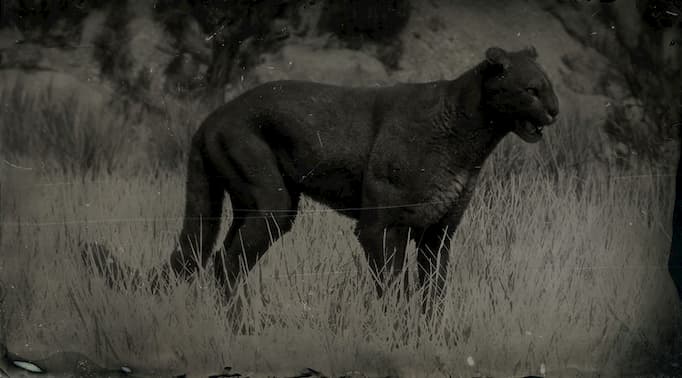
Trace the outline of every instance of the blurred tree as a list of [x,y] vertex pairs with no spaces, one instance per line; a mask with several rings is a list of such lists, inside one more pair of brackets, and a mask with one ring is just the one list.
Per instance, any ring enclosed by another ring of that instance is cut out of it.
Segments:
[[667,33],[679,24],[679,11],[675,1],[663,0],[639,0],[636,9],[643,21],[637,26],[629,24],[630,20],[617,10],[616,6],[603,5],[603,17],[612,27],[613,35],[621,49],[609,51],[611,58],[616,62],[615,66],[621,73],[629,92],[638,98],[643,116],[636,120],[629,119],[629,113],[625,107],[614,106],[611,121],[606,124],[607,131],[616,132],[625,125],[641,122],[646,126],[642,129],[657,138],[645,138],[641,141],[633,140],[635,149],[639,149],[645,156],[660,160],[662,152],[660,146],[662,140],[671,140],[677,137],[674,125],[680,121],[680,114],[676,111],[671,111],[671,107],[680,102],[679,88],[674,85],[682,74],[679,58],[679,49],[670,47],[671,36]]
[[[675,184],[676,192],[673,211],[671,247],[668,263],[668,268],[678,293],[678,297],[682,300],[682,152],[678,158]],[[678,0],[637,0],[637,7],[642,13],[643,20],[651,27],[658,29],[675,27],[682,28],[681,15],[682,1]],[[677,85],[672,88],[677,94],[676,109],[672,108],[678,117],[675,123],[675,130],[682,146],[682,133],[680,120],[682,120],[682,86],[677,75],[673,80]],[[669,48],[676,48],[678,56],[680,45],[669,46]],[[677,61],[677,73],[680,73],[679,66],[681,62]]]
[[109,2],[105,0],[78,0],[74,1],[64,0],[7,0],[0,2],[0,27],[16,27],[24,36],[24,40],[28,42],[51,46],[66,47],[73,43],[72,39],[78,37],[83,20],[92,10],[100,8]]
[[155,8],[160,18],[165,20],[166,27],[180,39],[189,24],[185,21],[190,17],[197,21],[211,45],[212,54],[206,79],[210,87],[220,88],[243,71],[255,63],[257,56],[274,45],[286,35],[286,31],[273,30],[273,21],[279,18],[287,18],[301,0],[184,0],[180,1],[157,0]]
[[[187,21],[190,17],[198,22],[204,34],[211,44],[211,59],[206,79],[210,87],[219,88],[241,75],[257,61],[258,56],[265,51],[274,48],[292,32],[286,26],[297,22],[297,7],[303,4],[306,0],[221,0],[217,1],[197,0],[156,0],[155,7],[158,16],[177,40],[181,40],[189,25]],[[399,44],[395,44],[396,38],[405,26],[409,17],[410,9],[409,0],[344,0],[344,1],[325,1],[318,26],[319,32],[334,32],[352,48],[358,48],[365,42],[377,42],[384,45],[397,46],[399,49],[388,49],[383,60],[388,66],[396,67],[401,51]],[[315,3],[315,0],[307,0],[308,3]]]
[[388,68],[397,70],[399,60],[402,54],[403,47],[399,35],[405,27],[409,19],[411,11],[410,0],[338,0],[340,1],[325,1],[318,25],[319,32],[331,32],[347,43],[350,48],[359,48],[366,42],[376,43],[380,46],[378,59]]
[[627,153],[636,153],[640,158],[659,163],[671,152],[671,143],[677,136],[674,126],[680,119],[679,113],[670,109],[680,102],[680,94],[676,83],[682,73],[680,65],[680,48],[672,48],[671,43],[680,35],[678,6],[681,0],[638,0],[638,2],[619,2],[605,3],[573,2],[569,4],[546,1],[544,7],[560,20],[569,34],[587,46],[593,48],[604,56],[610,64],[605,72],[601,72],[595,86],[596,94],[606,95],[616,101],[609,104],[608,115],[604,129],[612,140],[627,147]]
[[410,0],[341,0],[339,1],[329,1],[325,2],[318,26],[319,30],[333,32],[342,39],[355,43],[360,43],[365,40],[376,42],[388,42],[397,37],[406,25],[410,15]]
[[120,0],[117,7],[110,6],[107,11],[107,15],[101,30],[94,41],[94,47],[93,54],[100,65],[101,73],[110,78],[121,78],[126,77],[127,72],[132,66],[132,61],[127,46],[129,35],[126,27],[130,15],[127,5],[127,0]]
[[[676,174],[676,180],[675,184],[676,192],[674,203],[673,214],[672,227],[671,248],[668,261],[668,269],[677,290],[678,296],[682,301],[682,154],[681,152],[678,162]],[[679,138],[682,142],[682,133]]]
[[[200,65],[208,65],[204,78],[209,87],[219,88],[242,75],[255,64],[262,53],[275,48],[292,33],[289,27],[299,21],[298,8],[301,4],[312,5],[315,0],[153,0],[154,17],[164,25],[175,41],[172,52],[175,57],[169,67],[169,73],[180,81],[197,83],[192,77]],[[8,0],[0,2],[0,27],[16,27],[24,35],[24,41],[52,47],[77,46],[84,19],[95,9],[106,9],[107,17],[102,33],[96,40],[95,53],[105,75],[109,75],[128,66],[124,47],[127,35],[125,26],[132,16],[127,9],[127,1],[95,0]],[[338,1],[326,0],[318,26],[320,32],[333,32],[351,48],[358,48],[367,41],[380,44],[379,57],[389,68],[396,68],[403,49],[397,36],[406,25],[410,11],[410,0],[348,0]]]
[[637,8],[640,12],[645,23],[654,28],[662,28],[671,27],[679,22],[680,11],[682,8],[682,1],[678,0],[637,0],[636,3]]

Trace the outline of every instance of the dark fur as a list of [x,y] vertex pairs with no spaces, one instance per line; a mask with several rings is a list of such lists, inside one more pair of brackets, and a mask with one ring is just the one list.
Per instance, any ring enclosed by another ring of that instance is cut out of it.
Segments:
[[172,254],[171,266],[178,274],[191,275],[197,266],[191,252],[200,244],[202,265],[209,259],[219,229],[222,205],[226,191],[231,198],[234,219],[223,245],[225,254],[218,253],[214,262],[217,279],[234,287],[242,265],[250,270],[276,238],[290,230],[302,193],[357,220],[356,234],[377,277],[383,281],[382,267],[387,263],[385,256],[395,254],[386,269],[396,271],[401,269],[408,236],[417,241],[420,282],[437,266],[440,274],[437,287],[440,294],[447,268],[449,240],[459,223],[476,183],[482,164],[497,144],[511,130],[527,141],[534,142],[540,137],[529,132],[537,126],[551,124],[558,112],[558,102],[548,78],[536,62],[534,48],[512,53],[492,47],[486,53],[486,59],[454,80],[380,87],[350,88],[308,82],[288,81],[271,82],[253,88],[209,115],[193,138],[188,170],[186,212],[178,250]]

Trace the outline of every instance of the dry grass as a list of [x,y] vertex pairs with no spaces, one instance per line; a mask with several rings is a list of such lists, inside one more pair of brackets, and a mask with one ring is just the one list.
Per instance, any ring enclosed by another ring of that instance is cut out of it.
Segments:
[[[2,157],[21,169],[2,163],[0,197],[0,276],[6,296],[2,335],[13,352],[35,357],[58,351],[79,351],[110,366],[127,365],[134,369],[167,366],[206,372],[229,364],[242,373],[290,375],[308,366],[334,376],[353,371],[411,376],[450,374],[454,376],[539,374],[542,365],[550,376],[574,375],[575,369],[613,374],[655,361],[654,354],[670,350],[668,336],[672,325],[679,320],[672,286],[665,268],[669,242],[673,181],[670,168],[632,163],[627,171],[596,159],[600,140],[582,127],[580,118],[568,118],[548,132],[543,143],[529,147],[510,135],[486,165],[486,174],[454,239],[444,320],[433,325],[419,313],[417,304],[390,297],[377,301],[361,250],[352,234],[353,222],[307,200],[292,230],[274,246],[247,280],[244,311],[235,319],[219,302],[210,275],[203,274],[191,284],[175,282],[170,293],[154,297],[144,288],[117,291],[108,289],[101,278],[87,275],[78,261],[82,242],[97,241],[109,246],[123,262],[147,270],[168,258],[181,223],[184,173],[173,164],[148,163],[166,158],[182,160],[182,148],[161,149],[169,139],[154,122],[142,118],[131,135],[130,123],[96,122],[110,116],[76,116],[66,108],[53,108],[42,118],[19,107],[0,116],[0,135],[4,135]],[[178,111],[162,124],[184,139],[194,112]],[[79,166],[85,155],[77,149],[83,144],[95,146],[92,166]],[[56,138],[49,149],[32,130],[42,130]],[[52,163],[43,170],[40,163],[47,160]]]

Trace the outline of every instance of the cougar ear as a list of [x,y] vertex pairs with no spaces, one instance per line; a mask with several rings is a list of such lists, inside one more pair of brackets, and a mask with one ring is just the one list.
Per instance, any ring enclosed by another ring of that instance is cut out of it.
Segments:
[[495,75],[498,75],[504,72],[508,69],[510,65],[510,61],[508,53],[504,50],[498,47],[491,47],[486,50],[486,60],[488,64],[489,72]]
[[526,55],[534,59],[537,58],[538,55],[536,50],[534,46],[527,46],[523,51]]

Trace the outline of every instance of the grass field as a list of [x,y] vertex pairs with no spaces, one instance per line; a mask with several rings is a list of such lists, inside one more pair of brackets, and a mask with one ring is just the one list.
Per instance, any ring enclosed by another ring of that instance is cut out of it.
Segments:
[[164,262],[172,251],[181,221],[184,191],[184,154],[188,136],[206,112],[197,107],[171,115],[161,123],[76,111],[68,104],[49,106],[6,92],[0,117],[0,250],[0,281],[5,294],[0,320],[0,337],[12,352],[35,358],[62,351],[78,351],[108,366],[126,365],[138,370],[170,367],[178,371],[214,372],[226,364],[243,374],[291,376],[306,366],[336,376],[356,370],[368,375],[518,376],[523,375],[573,376],[577,373],[619,375],[621,371],[648,370],[672,350],[670,333],[678,319],[678,306],[666,268],[674,185],[673,168],[632,158],[623,165],[594,158],[604,141],[577,116],[565,116],[538,145],[524,145],[517,136],[509,136],[486,164],[485,175],[454,239],[444,319],[434,324],[421,315],[417,304],[389,296],[377,301],[361,248],[352,233],[354,223],[311,201],[305,201],[292,231],[276,243],[249,278],[242,294],[246,304],[240,316],[232,318],[219,302],[210,275],[203,274],[191,284],[174,282],[170,292],[155,297],[145,288],[109,290],[102,279],[85,273],[79,255],[82,243],[96,241],[109,247],[121,260],[144,271]]

